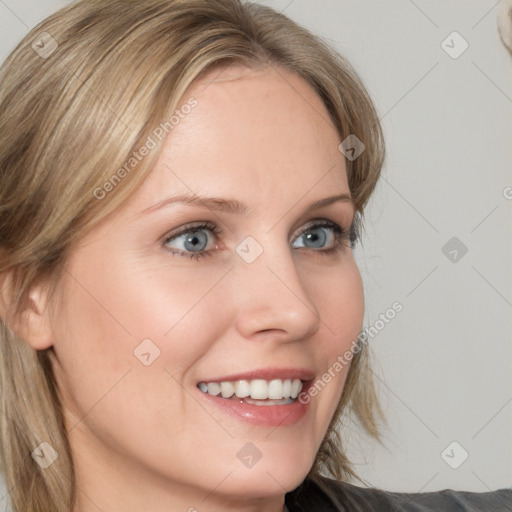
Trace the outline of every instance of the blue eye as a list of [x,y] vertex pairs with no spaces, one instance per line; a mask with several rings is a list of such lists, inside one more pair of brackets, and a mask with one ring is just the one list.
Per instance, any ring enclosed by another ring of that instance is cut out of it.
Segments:
[[[300,233],[292,245],[293,248],[310,249],[319,255],[327,255],[341,251],[343,246],[354,247],[358,236],[356,222],[349,231],[330,221],[324,220],[312,224]],[[186,226],[177,234],[169,236],[164,240],[164,245],[172,254],[197,259],[206,256],[212,256],[214,251],[208,248],[209,234],[213,234],[214,241],[218,239],[222,232],[216,225],[209,222],[205,222],[198,225]]]
[[358,238],[358,220],[357,216],[350,230],[345,229],[333,222],[327,220],[314,223],[307,228],[296,240],[303,243],[298,246],[294,244],[293,247],[298,248],[308,248],[321,255],[329,255],[341,251],[343,246],[347,246],[353,249]]
[[[221,232],[214,224],[208,223],[202,223],[202,224],[187,228],[180,233],[170,237],[165,240],[165,246],[171,249],[178,249],[170,251],[173,253],[198,259],[203,256],[212,254],[207,250],[208,242],[208,232],[212,232],[217,238]],[[178,241],[178,247],[171,246],[170,243]]]
[[190,231],[179,237],[177,239],[183,238],[184,250],[188,251],[197,252],[201,252],[205,250],[208,243],[208,237],[204,231],[194,230],[195,231]]
[[303,247],[315,249],[320,249],[326,246],[332,246],[333,243],[336,243],[336,236],[335,232],[337,227],[329,225],[314,225],[302,233],[297,239],[298,241],[303,240],[303,244],[299,246],[293,245],[294,248]]

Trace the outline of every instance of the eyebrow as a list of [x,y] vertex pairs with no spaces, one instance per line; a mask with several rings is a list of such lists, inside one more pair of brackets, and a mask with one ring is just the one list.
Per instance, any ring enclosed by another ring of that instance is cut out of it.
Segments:
[[[248,215],[251,211],[249,207],[238,200],[213,197],[200,196],[196,194],[182,194],[165,199],[141,211],[137,215],[147,214],[161,209],[174,204],[184,204],[206,208],[215,211],[238,215]],[[325,198],[316,201],[307,207],[305,213],[327,206],[336,202],[346,202],[354,205],[353,198],[348,194],[344,193],[338,195]]]

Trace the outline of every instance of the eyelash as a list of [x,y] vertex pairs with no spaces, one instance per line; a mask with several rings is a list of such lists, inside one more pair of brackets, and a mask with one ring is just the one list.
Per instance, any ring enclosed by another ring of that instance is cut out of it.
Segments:
[[[310,249],[315,253],[327,256],[339,251],[345,242],[349,242],[352,250],[359,238],[359,217],[357,213],[352,226],[348,230],[333,222],[325,219],[316,221],[305,228],[297,238],[304,235],[307,231],[316,228],[329,228],[333,230],[335,239],[333,247],[326,249]],[[163,243],[165,248],[172,254],[198,260],[205,256],[212,256],[211,251],[206,251],[188,252],[169,248],[166,244],[185,234],[203,230],[208,230],[212,232],[217,239],[224,232],[216,225],[210,222],[203,222],[198,224],[186,226],[179,232],[170,236],[166,236]]]

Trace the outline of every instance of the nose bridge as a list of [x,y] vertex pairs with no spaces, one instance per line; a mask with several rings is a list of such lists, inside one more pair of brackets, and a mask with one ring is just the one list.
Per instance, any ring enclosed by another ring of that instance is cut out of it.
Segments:
[[282,241],[278,242],[276,234],[270,233],[260,243],[248,236],[237,248],[237,252],[240,257],[236,265],[237,287],[238,330],[244,337],[249,338],[263,331],[273,331],[284,340],[290,341],[302,339],[312,335],[319,327],[320,320],[319,313],[307,293],[288,244]]

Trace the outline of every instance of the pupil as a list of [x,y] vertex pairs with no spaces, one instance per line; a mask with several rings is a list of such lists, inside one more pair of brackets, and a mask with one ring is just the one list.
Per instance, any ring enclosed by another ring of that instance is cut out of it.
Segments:
[[[202,242],[204,245],[205,239],[204,241],[205,236],[198,236],[198,233],[194,233],[187,237],[185,245],[187,249],[187,250],[191,250],[200,251],[204,250],[204,247],[200,247]],[[203,238],[203,241],[201,241],[201,238]]]
[[316,228],[315,231],[309,231],[307,235],[306,236],[307,240],[311,242],[315,247],[320,247],[324,245],[326,236],[324,231],[323,233],[323,231],[319,233],[318,229],[322,229],[320,228]]

